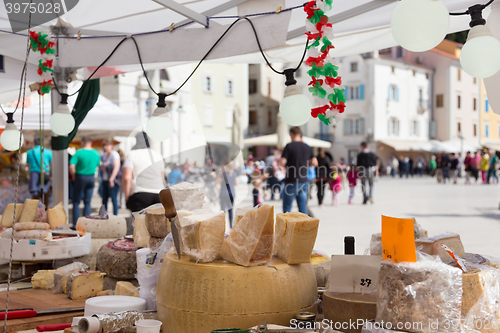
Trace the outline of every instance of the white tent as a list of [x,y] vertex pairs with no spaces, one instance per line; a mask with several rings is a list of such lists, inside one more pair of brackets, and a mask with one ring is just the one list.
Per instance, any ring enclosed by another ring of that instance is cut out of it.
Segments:
[[[244,140],[244,146],[278,146],[278,134],[273,134],[261,136],[250,138]],[[307,144],[312,147],[325,148],[330,148],[332,143],[325,141],[308,137],[303,137],[303,141]],[[285,140],[285,144],[291,142],[290,136],[286,136]]]

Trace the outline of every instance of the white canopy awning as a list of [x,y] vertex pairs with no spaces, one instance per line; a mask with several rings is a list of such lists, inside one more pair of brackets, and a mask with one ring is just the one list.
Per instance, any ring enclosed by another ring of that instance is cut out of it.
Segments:
[[[255,137],[246,139],[243,141],[245,146],[278,146],[278,134],[273,134]],[[331,144],[330,142],[308,137],[303,137],[303,141],[307,144],[312,147],[325,148],[330,148]],[[290,136],[287,136],[285,141],[287,143],[291,142]]]
[[[439,153],[440,152],[458,153],[462,151],[462,144],[460,140],[439,141],[435,140],[425,141],[387,140],[380,140],[378,142],[391,147],[398,151],[422,151]],[[479,143],[464,141],[463,146],[463,151],[475,151],[481,147]]]

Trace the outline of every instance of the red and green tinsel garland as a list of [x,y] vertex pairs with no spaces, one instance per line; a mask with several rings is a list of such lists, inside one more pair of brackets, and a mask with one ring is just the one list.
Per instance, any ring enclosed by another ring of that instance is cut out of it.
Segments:
[[310,67],[308,73],[311,78],[309,90],[323,105],[312,109],[311,116],[319,119],[326,125],[331,124],[334,117],[344,112],[346,99],[344,93],[344,89],[337,88],[342,84],[341,78],[338,74],[338,67],[333,64],[332,60],[329,56],[329,51],[334,48],[330,38],[333,38],[332,27],[328,17],[325,12],[331,10],[333,0],[316,0],[307,2],[304,7],[307,17],[306,26],[309,31],[306,34],[311,43],[308,47],[308,56],[304,64]]
[[39,87],[38,91],[40,95],[43,95],[50,92],[53,86],[53,82],[52,80],[51,73],[54,72],[53,66],[53,62],[55,58],[55,47],[56,43],[49,40],[48,34],[38,33],[34,31],[29,31],[30,43],[30,47],[32,51],[40,54],[38,65],[37,74],[40,76],[41,82],[39,82]]

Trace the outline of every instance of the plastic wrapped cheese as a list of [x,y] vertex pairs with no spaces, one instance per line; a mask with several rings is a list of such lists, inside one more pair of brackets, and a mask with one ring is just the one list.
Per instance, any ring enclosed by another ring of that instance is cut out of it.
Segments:
[[381,233],[375,233],[377,234],[372,234],[370,244],[370,249],[369,247],[370,253],[370,255],[381,255],[383,254],[383,250],[381,238]]
[[228,261],[245,266],[252,266],[264,264],[270,261],[272,257],[272,253],[274,230],[274,207],[269,205],[264,204],[256,207],[245,214],[243,218],[233,229],[229,236],[224,240],[221,252],[221,256]]
[[29,239],[38,240],[51,241],[52,239],[52,234],[50,231],[46,230],[23,230],[21,231],[15,231],[14,234],[14,239],[17,241],[23,239]]
[[169,188],[172,196],[176,211],[183,210],[189,210],[200,209],[203,207],[204,199],[204,194],[202,189],[191,184],[186,182],[181,182],[181,183],[174,185]]
[[37,222],[19,222],[14,225],[14,229],[17,231],[28,230],[49,230],[51,226],[47,223]]
[[380,272],[379,289],[376,321],[394,327],[402,324],[405,329],[411,332],[425,332],[456,333],[460,332],[460,324],[462,293],[462,271],[436,260],[424,260],[419,262],[404,262],[396,264],[388,261],[382,262]]
[[53,293],[66,293],[67,291],[66,289],[68,276],[72,273],[80,271],[84,271],[88,269],[87,265],[81,262],[75,262],[61,267],[55,272],[54,277],[54,286]]
[[22,222],[33,222],[37,213],[38,203],[39,205],[39,200],[33,199],[26,199],[24,203],[22,212],[19,221]]
[[92,238],[120,238],[126,236],[127,227],[125,218],[112,215],[110,215],[107,219],[80,217],[77,222],[76,226],[76,230],[87,233],[91,233]]
[[453,258],[441,247],[439,243],[443,243],[451,249],[454,253],[463,258],[465,255],[465,251],[459,235],[452,233],[448,233],[430,237],[422,237],[415,240],[416,251],[417,250],[430,255],[438,255],[443,262],[453,262]]
[[254,208],[251,206],[247,206],[245,207],[240,207],[236,208],[235,213],[235,215],[234,226],[239,223],[245,214],[247,212]]

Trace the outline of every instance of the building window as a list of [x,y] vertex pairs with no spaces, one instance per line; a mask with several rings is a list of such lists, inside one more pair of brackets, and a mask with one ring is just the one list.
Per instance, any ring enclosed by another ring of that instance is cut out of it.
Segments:
[[489,110],[489,102],[487,98],[485,101],[485,111],[488,112]]
[[419,124],[418,120],[414,120],[410,122],[410,134],[414,136],[419,136],[420,132]]
[[233,79],[226,79],[225,90],[226,88],[226,95],[230,96],[234,96],[234,83]]
[[389,101],[393,100],[395,101],[399,101],[399,89],[397,85],[391,84],[388,88],[388,99]]
[[204,109],[204,123],[206,127],[212,127],[214,122],[213,119],[213,110],[212,106],[210,106],[206,105]]
[[489,137],[489,124],[485,124],[485,137]]
[[271,80],[268,80],[267,84],[268,86],[268,96],[272,96],[271,95],[272,89],[271,91],[272,84]]
[[169,77],[168,73],[166,69],[162,69],[160,72],[160,79],[163,80],[169,81],[170,80]]
[[350,71],[353,72],[357,72],[358,70],[358,63],[356,62],[351,62],[350,65]]
[[473,110],[476,111],[477,109],[477,99],[475,98],[473,98]]
[[364,98],[364,86],[362,83],[361,85],[353,86],[346,86],[345,89],[346,99],[353,100],[363,100]]
[[365,134],[365,122],[364,118],[358,118],[356,119],[344,119],[344,136],[363,135]]
[[457,125],[457,131],[460,135],[461,131],[461,122],[458,122]]
[[391,72],[394,73],[395,73],[395,66],[391,66]]
[[250,110],[249,113],[249,125],[257,125],[257,111],[255,110]]
[[457,77],[458,81],[461,81],[461,69],[458,69],[457,72]]
[[388,135],[391,136],[399,136],[399,120],[395,118],[392,118],[388,120]]
[[212,93],[213,91],[213,80],[211,76],[212,75],[204,75],[203,80],[203,91],[208,93]]
[[460,109],[461,107],[461,96],[459,95],[457,95],[457,108]]
[[444,107],[444,98],[443,94],[440,94],[436,95],[436,107]]
[[473,124],[473,136],[476,137],[477,137],[477,125],[475,124]]
[[249,94],[253,94],[257,93],[257,79],[249,79]]
[[227,107],[226,110],[226,128],[232,128],[233,126],[233,108],[231,107]]

